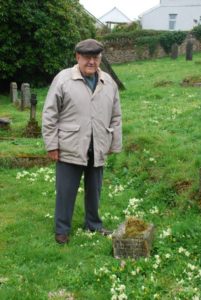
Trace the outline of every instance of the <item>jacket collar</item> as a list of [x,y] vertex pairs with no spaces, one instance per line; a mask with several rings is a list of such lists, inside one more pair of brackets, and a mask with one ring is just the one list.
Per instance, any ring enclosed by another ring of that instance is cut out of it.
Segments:
[[[79,66],[77,63],[72,69],[72,79],[75,80],[83,80],[83,77],[80,71]],[[102,71],[99,67],[97,71],[98,73],[98,77],[101,82],[104,83],[105,79],[105,76],[103,71]]]

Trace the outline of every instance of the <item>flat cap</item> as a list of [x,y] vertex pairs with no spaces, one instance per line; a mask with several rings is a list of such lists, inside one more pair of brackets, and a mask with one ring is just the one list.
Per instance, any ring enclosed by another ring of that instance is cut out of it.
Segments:
[[94,39],[88,39],[81,41],[75,46],[75,50],[77,53],[84,54],[90,53],[91,54],[98,54],[103,51],[103,44]]

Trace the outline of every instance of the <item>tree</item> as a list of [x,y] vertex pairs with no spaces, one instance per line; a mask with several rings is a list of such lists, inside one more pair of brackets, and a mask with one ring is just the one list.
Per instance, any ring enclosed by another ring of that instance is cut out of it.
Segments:
[[74,62],[74,46],[79,40],[95,36],[95,29],[93,21],[80,4],[78,0],[24,0],[20,1],[12,0],[0,0],[0,81],[1,87],[9,84],[10,81],[25,82],[29,82],[35,85],[42,85],[47,84],[55,74],[61,69],[67,66],[71,66]]

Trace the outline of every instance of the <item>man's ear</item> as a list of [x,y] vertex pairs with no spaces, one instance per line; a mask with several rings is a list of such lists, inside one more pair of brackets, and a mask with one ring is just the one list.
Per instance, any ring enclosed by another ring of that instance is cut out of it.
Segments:
[[79,57],[81,55],[78,55],[80,54],[76,52],[76,60],[78,63]]

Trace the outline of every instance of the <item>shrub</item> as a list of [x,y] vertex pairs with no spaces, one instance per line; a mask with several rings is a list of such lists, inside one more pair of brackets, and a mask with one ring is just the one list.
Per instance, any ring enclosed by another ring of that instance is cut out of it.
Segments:
[[158,44],[159,44],[159,37],[157,36],[142,36],[144,37],[140,37],[136,39],[136,44],[139,46],[147,46],[149,50],[149,54],[152,56],[154,53],[156,49]]
[[185,40],[187,33],[185,32],[179,31],[175,31],[173,32],[167,32],[163,33],[160,37],[160,43],[163,48],[167,54],[169,54],[171,50],[172,45],[175,43],[179,44],[177,45],[183,44],[181,43]]
[[199,26],[194,27],[192,31],[192,33],[200,42],[201,40],[201,25],[197,25]]
[[78,0],[46,0],[42,1],[34,0],[28,0],[20,1],[11,0],[7,1],[1,1],[0,8],[0,40],[1,44],[0,53],[0,84],[7,84],[11,81],[24,82],[29,82],[35,85],[42,85],[47,83],[57,71],[67,66],[73,65],[74,60],[74,45],[81,39],[95,36],[95,29],[92,20],[83,9]]

